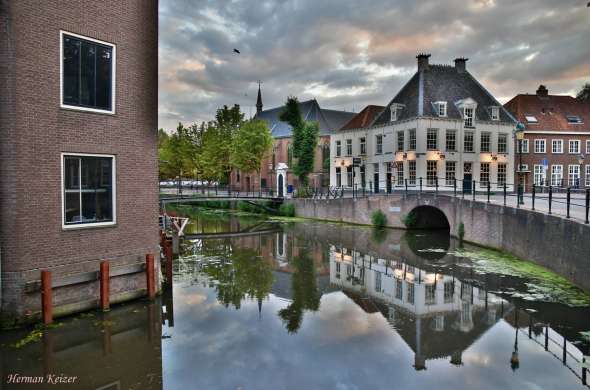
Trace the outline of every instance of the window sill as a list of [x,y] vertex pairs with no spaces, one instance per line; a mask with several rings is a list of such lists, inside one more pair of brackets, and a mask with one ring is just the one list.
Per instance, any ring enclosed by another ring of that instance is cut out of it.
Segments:
[[66,232],[67,231],[73,231],[86,230],[97,229],[114,228],[118,226],[116,222],[107,222],[103,223],[91,223],[81,224],[63,225],[62,223],[62,231]]
[[82,107],[66,105],[62,104],[61,106],[60,104],[60,109],[66,111],[82,112],[89,113],[97,114],[114,116],[116,114],[114,110],[108,111],[110,110],[94,109],[95,108]]

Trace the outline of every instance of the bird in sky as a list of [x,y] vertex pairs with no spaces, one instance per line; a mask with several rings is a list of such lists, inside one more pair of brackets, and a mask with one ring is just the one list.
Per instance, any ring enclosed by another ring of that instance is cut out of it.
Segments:
[[240,51],[238,49],[234,48],[233,51],[235,53],[240,54]]

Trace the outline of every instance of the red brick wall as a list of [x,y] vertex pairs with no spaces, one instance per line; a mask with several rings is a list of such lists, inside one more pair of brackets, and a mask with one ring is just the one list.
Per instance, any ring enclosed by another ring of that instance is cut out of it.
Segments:
[[[0,133],[2,152],[0,156],[1,214],[0,244],[2,259],[2,311],[7,314],[20,316],[27,310],[39,310],[37,297],[25,296],[21,288],[25,281],[39,279],[39,269],[52,269],[56,276],[98,269],[98,260],[112,259],[112,267],[124,263],[143,261],[147,252],[156,252],[158,244],[157,209],[157,108],[158,0],[41,2],[32,0],[1,1],[0,17],[2,35],[0,46],[0,79],[2,91]],[[116,115],[97,114],[60,108],[60,29],[116,44]],[[115,154],[117,169],[117,223],[115,227],[93,228],[64,231],[61,226],[61,195],[60,156],[61,152]]]

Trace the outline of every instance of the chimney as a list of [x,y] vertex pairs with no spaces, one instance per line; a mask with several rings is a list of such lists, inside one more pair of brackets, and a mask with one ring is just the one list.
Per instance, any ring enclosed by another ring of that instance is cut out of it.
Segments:
[[466,71],[466,63],[468,60],[467,58],[459,57],[454,60],[455,64],[455,69],[456,69],[458,73],[462,73]]
[[429,57],[432,55],[428,54],[421,53],[416,56],[417,60],[418,71],[427,70],[428,70],[429,66]]
[[547,97],[548,95],[548,90],[545,85],[540,85],[536,91],[536,95],[539,97]]

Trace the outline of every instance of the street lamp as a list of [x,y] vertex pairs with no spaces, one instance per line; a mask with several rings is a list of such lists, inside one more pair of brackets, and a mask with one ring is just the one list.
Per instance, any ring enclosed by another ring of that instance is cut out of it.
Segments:
[[579,183],[581,176],[581,172],[583,172],[583,166],[585,158],[584,154],[580,154],[578,157],[578,161],[580,168],[580,178],[578,178],[578,184],[577,186],[578,188],[580,183]]
[[518,199],[518,203],[522,205],[524,202],[523,195],[524,189],[522,186],[522,144],[524,137],[524,132],[525,126],[521,122],[517,122],[515,130],[515,134],[518,141],[519,160],[518,173],[518,185],[517,189]]

